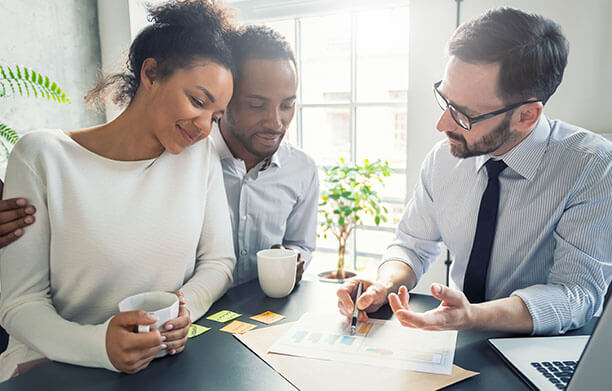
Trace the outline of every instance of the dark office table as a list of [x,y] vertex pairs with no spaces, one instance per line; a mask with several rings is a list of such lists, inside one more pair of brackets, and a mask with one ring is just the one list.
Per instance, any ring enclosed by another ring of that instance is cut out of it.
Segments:
[[[83,390],[191,390],[296,390],[293,386],[230,334],[218,331],[224,325],[202,318],[197,323],[213,329],[188,341],[186,349],[178,355],[155,360],[145,370],[133,375],[125,375],[101,369],[88,368],[59,363],[46,364],[23,375],[0,384],[0,390],[74,389]],[[284,299],[273,299],[266,297],[260,289],[257,280],[230,290],[222,299],[215,303],[207,315],[223,309],[228,309],[243,315],[239,320],[256,324],[260,327],[267,327],[247,318],[268,310],[284,315],[288,318],[280,322],[295,321],[306,311],[329,311],[337,308],[335,292],[338,286],[334,284],[306,281],[301,282],[291,295]],[[496,391],[529,389],[487,344],[487,338],[513,336],[506,333],[476,332],[459,332],[454,363],[464,368],[480,372],[479,375],[446,388],[446,390],[489,390],[495,387]],[[411,295],[411,306],[418,311],[434,308],[439,302],[431,296]],[[386,305],[374,317],[388,320],[393,314]],[[589,334],[592,330],[594,321],[587,326],[570,334]]]

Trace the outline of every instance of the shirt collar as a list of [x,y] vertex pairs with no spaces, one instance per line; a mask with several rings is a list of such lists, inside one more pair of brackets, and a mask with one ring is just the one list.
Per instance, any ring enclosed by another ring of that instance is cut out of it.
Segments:
[[[214,147],[219,155],[221,160],[230,159],[236,159],[233,155],[229,148],[220,131],[219,125],[216,121],[212,127],[211,131],[210,136],[213,142]],[[260,167],[259,171],[263,171],[267,169],[272,165],[279,167],[281,166],[279,155],[279,151],[283,146],[283,141],[276,152],[272,156],[265,159],[256,166]]]
[[490,158],[501,159],[514,171],[526,179],[530,181],[534,179],[547,147],[551,131],[548,120],[543,113],[534,129],[523,141],[502,156],[493,156],[488,154],[475,157],[475,169],[478,172]]
[[219,127],[218,122],[215,122],[212,127],[211,131],[210,136],[213,142],[214,147],[221,159],[224,160],[229,158],[233,158],[233,155],[230,150],[222,136]]

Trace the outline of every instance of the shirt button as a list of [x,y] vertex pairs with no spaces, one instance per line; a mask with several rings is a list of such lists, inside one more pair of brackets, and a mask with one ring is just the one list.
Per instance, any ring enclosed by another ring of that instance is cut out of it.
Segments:
[[243,257],[244,256],[248,253],[247,252],[244,248],[243,251],[242,249],[240,253]]
[[244,214],[242,217],[242,220],[246,220],[247,218],[246,214],[245,216]]

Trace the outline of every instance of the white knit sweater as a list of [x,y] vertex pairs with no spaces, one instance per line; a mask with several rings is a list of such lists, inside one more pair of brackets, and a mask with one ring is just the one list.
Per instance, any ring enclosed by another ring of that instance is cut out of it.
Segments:
[[114,369],[106,354],[105,337],[108,322],[117,312],[118,302],[129,295],[152,290],[182,290],[194,320],[202,316],[230,285],[235,261],[229,216],[219,159],[208,138],[175,155],[165,152],[157,158],[143,161],[116,161],[102,157],[84,148],[60,130],[44,130],[26,134],[16,145],[10,157],[6,174],[5,197],[24,197],[37,208],[36,223],[25,229],[24,237],[5,248],[0,257],[0,321],[11,336],[8,350],[0,356],[0,381],[7,379],[13,372],[17,364],[45,356],[52,360],[86,366]]

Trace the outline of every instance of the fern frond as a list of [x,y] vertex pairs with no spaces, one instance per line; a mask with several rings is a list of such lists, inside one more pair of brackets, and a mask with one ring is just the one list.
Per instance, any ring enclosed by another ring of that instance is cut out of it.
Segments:
[[45,97],[49,100],[52,99],[59,103],[71,103],[69,98],[63,92],[56,82],[51,81],[48,76],[38,73],[33,70],[29,70],[25,67],[20,68],[17,64],[13,69],[9,66],[0,64],[0,96],[9,96],[9,90],[13,94],[18,94],[22,96],[30,96],[30,89],[36,98],[37,96]]
[[10,152],[7,146],[6,145],[5,140],[4,142],[1,138],[0,141],[0,142],[5,152],[7,160],[9,158]]
[[19,137],[16,131],[12,129],[0,121],[0,143],[5,151],[7,158],[10,152],[6,144],[7,142],[11,145],[14,145],[18,141]]
[[2,123],[0,123],[0,137],[1,137],[8,141],[9,143],[14,144],[18,141],[19,137],[19,136],[16,131],[12,129],[6,125]]

